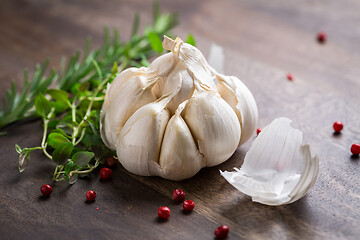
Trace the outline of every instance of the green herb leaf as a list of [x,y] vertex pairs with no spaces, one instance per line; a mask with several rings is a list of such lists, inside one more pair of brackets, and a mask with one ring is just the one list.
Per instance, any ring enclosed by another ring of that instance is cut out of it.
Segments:
[[23,172],[26,168],[28,165],[30,161],[30,152],[32,151],[24,150],[20,153],[18,167],[19,172]]
[[15,149],[18,154],[21,154],[22,150],[20,146],[17,144],[15,144]]
[[66,163],[69,158],[73,148],[73,144],[69,142],[62,145],[55,149],[55,150],[52,155],[52,160],[59,165],[62,165]]
[[193,35],[189,34],[187,37],[186,42],[187,43],[193,46],[196,46],[196,43],[194,38]]
[[83,151],[82,152],[78,152],[73,155],[72,160],[77,166],[82,167],[86,167],[87,165],[90,161],[95,155],[93,152]]
[[148,38],[150,42],[152,48],[159,53],[163,52],[163,48],[161,39],[160,38],[156,33],[152,32],[151,31],[148,35]]
[[68,180],[69,184],[73,184],[77,182],[79,177],[79,174],[74,174],[70,177],[69,178]]
[[53,132],[49,134],[48,139],[47,141],[50,146],[56,149],[60,147],[62,145],[70,142],[63,134],[59,133],[59,129],[58,132]]
[[49,114],[51,110],[51,106],[50,102],[46,99],[44,95],[40,93],[35,99],[35,108],[37,113],[41,116],[45,118],[46,118],[48,114]]
[[70,103],[68,99],[69,99],[69,94],[66,92],[62,90],[58,89],[50,89],[45,92],[48,93],[51,97],[57,101],[70,105]]
[[65,169],[65,175],[68,176],[69,174],[74,168],[76,166],[74,162],[72,161],[70,161],[66,164]]

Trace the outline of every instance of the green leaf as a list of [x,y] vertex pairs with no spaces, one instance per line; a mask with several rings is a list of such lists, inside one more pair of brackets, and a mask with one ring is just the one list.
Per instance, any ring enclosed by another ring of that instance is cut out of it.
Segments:
[[70,161],[66,164],[65,169],[65,175],[68,176],[69,174],[74,168],[76,166],[74,162],[72,161]]
[[60,121],[58,119],[54,119],[50,121],[49,121],[48,125],[48,129],[51,129],[49,130],[56,128],[56,127],[59,123]]
[[60,102],[71,105],[70,104],[69,99],[69,94],[66,92],[62,90],[58,89],[50,89],[45,92],[47,93],[55,100],[59,102]]
[[187,37],[186,42],[187,43],[193,46],[196,46],[196,43],[194,38],[193,35],[189,34]]
[[[50,146],[56,149],[62,145],[70,142],[65,136],[58,132],[53,132],[49,134],[48,139],[47,141]],[[58,129],[57,131],[59,131]]]
[[23,172],[26,168],[28,165],[30,161],[30,152],[32,151],[25,150],[21,152],[19,156],[18,168],[19,172]]
[[73,144],[69,142],[62,145],[55,149],[55,150],[52,155],[52,160],[59,165],[62,165],[66,163],[69,158],[73,148]]
[[160,38],[156,33],[152,32],[151,31],[148,35],[148,38],[150,42],[151,47],[156,51],[159,53],[163,52],[163,48],[161,39]]
[[41,116],[45,118],[46,118],[48,114],[49,114],[51,110],[51,106],[50,102],[46,99],[44,95],[40,93],[40,95],[39,93],[35,99],[35,108],[37,113]]
[[73,174],[72,176],[68,178],[68,180],[69,184],[73,184],[77,182],[79,177],[79,174]]
[[81,151],[83,152],[78,152],[73,155],[72,160],[77,166],[82,167],[86,167],[87,165],[94,156],[95,154],[93,152],[85,151]]
[[21,154],[22,150],[20,146],[17,144],[15,144],[15,149],[18,154]]
[[114,75],[118,73],[118,66],[117,62],[114,62],[112,70],[112,74]]

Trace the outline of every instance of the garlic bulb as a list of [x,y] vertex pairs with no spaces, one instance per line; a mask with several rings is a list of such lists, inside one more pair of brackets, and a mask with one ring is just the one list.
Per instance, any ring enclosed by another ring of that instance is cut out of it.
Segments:
[[252,201],[262,203],[268,205],[280,205],[292,203],[305,195],[314,184],[318,175],[319,165],[319,160],[317,156],[312,156],[309,145],[302,145],[302,140],[303,136],[302,132],[290,126],[291,120],[284,118],[277,118],[270,125],[264,128],[254,141],[248,153],[246,154],[244,162],[240,169],[235,169],[235,172],[220,171],[222,176],[231,184],[240,191],[252,197]]
[[[116,150],[120,162],[130,172],[145,176],[159,176],[174,180],[180,180],[192,177],[203,167],[217,165],[227,160],[234,152],[240,144],[246,141],[255,129],[257,118],[257,107],[252,95],[243,83],[235,77],[229,77],[218,73],[210,67],[202,54],[197,48],[182,42],[179,38],[173,40],[165,36],[163,43],[164,49],[172,51],[158,58],[147,68],[143,67],[138,69],[131,68],[120,73],[108,87],[101,115],[101,135],[104,142],[109,148]],[[216,77],[220,83],[217,87],[213,80]]]

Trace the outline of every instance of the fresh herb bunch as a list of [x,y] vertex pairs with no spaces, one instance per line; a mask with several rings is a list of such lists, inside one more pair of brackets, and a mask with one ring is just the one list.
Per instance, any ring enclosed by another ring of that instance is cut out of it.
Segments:
[[[158,4],[154,4],[154,21],[152,26],[145,27],[143,35],[138,35],[139,17],[136,13],[131,38],[128,42],[121,42],[116,31],[111,39],[108,30],[105,30],[105,41],[101,48],[90,51],[90,44],[88,40],[83,56],[78,52],[71,58],[66,67],[61,66],[59,71],[52,70],[49,75],[45,77],[48,61],[36,67],[32,82],[28,80],[27,69],[24,75],[24,86],[21,92],[17,93],[15,83],[7,92],[3,102],[3,109],[0,115],[0,128],[20,120],[32,117],[41,117],[43,122],[43,135],[40,147],[22,148],[18,145],[14,146],[19,154],[19,172],[24,171],[30,160],[30,153],[35,150],[40,150],[57,165],[53,177],[54,181],[66,180],[71,184],[76,182],[79,177],[89,174],[108,156],[113,154],[102,142],[99,132],[101,107],[104,100],[106,85],[115,78],[117,73],[128,67],[149,66],[148,58],[163,51],[160,37],[168,33],[177,23],[177,14],[160,14]],[[193,36],[189,35],[188,39],[189,43],[194,44]],[[50,90],[50,85],[56,85]]]

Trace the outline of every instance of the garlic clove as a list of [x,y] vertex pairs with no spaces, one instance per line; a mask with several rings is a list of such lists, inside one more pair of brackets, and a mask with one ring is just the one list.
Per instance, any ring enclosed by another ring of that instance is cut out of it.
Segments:
[[309,145],[302,145],[302,140],[303,136],[302,132],[290,126],[291,120],[284,118],[277,118],[270,125],[264,128],[254,141],[249,151],[246,155],[242,166],[234,172],[220,171],[221,175],[231,184],[240,191],[252,197],[252,201],[262,203],[268,205],[281,205],[291,203],[303,197],[314,184],[318,174],[319,164],[319,160],[317,156],[312,156]]
[[135,174],[146,176],[162,176],[162,171],[159,165],[160,150],[166,127],[170,117],[168,110],[166,108],[169,103],[180,90],[182,83],[181,78],[176,87],[173,91],[154,102],[148,104],[138,109],[126,122],[117,139],[117,155],[122,165],[129,171]]
[[240,140],[239,145],[241,145],[247,141],[251,137],[255,131],[257,124],[258,115],[258,111],[256,103],[254,98],[252,94],[249,90],[241,80],[233,76],[226,76],[221,74],[215,73],[215,75],[218,81],[217,89],[222,98],[230,105],[235,112],[240,122],[242,131]]
[[117,140],[117,155],[124,168],[133,173],[144,176],[161,176],[161,170],[158,162],[160,151],[161,143],[164,135],[165,129],[169,119],[169,113],[160,102],[154,102],[146,105],[137,110],[128,120],[123,127]]
[[[158,79],[156,78],[148,78],[142,75],[138,75],[123,83],[122,86],[117,89],[111,89],[116,86],[116,83],[109,86],[107,91],[111,91],[110,94],[103,105],[101,113],[101,117],[103,121],[102,127],[105,127],[102,131],[104,140],[108,145],[109,149],[115,150],[116,146],[117,138],[121,130],[125,123],[136,110],[145,105],[156,100],[156,96],[152,93],[151,89]],[[112,104],[111,102],[115,102],[117,104]]]
[[201,168],[205,166],[205,161],[199,152],[191,133],[185,121],[181,116],[181,114],[188,101],[181,103],[176,111],[175,115],[172,116],[167,125],[162,145],[159,163],[162,170],[162,177],[173,180],[181,180],[189,178],[195,175]]
[[221,98],[219,94],[211,91],[200,91],[202,92],[195,91],[193,96],[189,101],[184,111],[184,119],[188,126],[198,146],[199,152],[205,157],[207,166],[215,166],[227,160],[235,151],[237,149],[241,133],[241,130],[239,122],[235,113],[229,105]]

